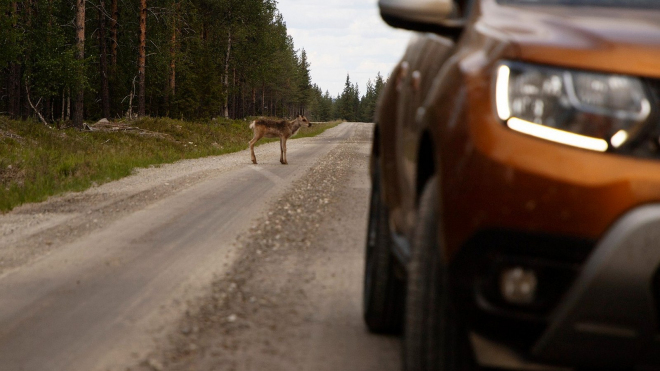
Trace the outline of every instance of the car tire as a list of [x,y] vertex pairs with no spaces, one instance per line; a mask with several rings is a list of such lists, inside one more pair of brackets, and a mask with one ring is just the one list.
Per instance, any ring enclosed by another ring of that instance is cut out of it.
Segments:
[[403,310],[405,302],[405,282],[396,276],[397,263],[391,251],[392,242],[388,224],[388,214],[386,206],[382,203],[381,196],[380,171],[377,166],[372,181],[372,187],[367,235],[363,297],[363,316],[369,330],[375,333],[396,334],[401,332],[403,323]]
[[403,350],[404,371],[429,371],[434,370],[451,371],[475,369],[467,339],[467,334],[459,318],[455,307],[452,302],[449,287],[448,268],[437,237],[441,219],[437,209],[438,201],[438,178],[434,177],[426,184],[420,200],[417,223],[412,242],[412,256],[408,272],[408,281]]

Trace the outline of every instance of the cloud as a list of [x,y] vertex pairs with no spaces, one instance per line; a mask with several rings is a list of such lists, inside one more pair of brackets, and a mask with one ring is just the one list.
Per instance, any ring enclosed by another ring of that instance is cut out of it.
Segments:
[[378,72],[386,77],[401,57],[411,34],[406,31],[396,30],[386,25],[380,18],[377,7],[377,0],[279,0],[278,4],[296,48],[306,50],[310,63],[312,80],[324,90],[328,90],[334,97],[343,90],[347,72],[353,83],[357,82],[361,93],[365,93],[367,80],[375,78]]

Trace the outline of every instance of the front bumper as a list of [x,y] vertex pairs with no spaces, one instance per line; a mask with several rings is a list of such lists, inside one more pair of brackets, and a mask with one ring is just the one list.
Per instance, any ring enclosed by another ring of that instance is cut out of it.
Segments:
[[620,218],[597,245],[578,277],[550,317],[550,325],[532,349],[532,354],[535,358],[568,364],[611,367],[637,365],[660,365],[660,335],[658,323],[658,289],[656,285],[660,255],[660,203],[637,208]]
[[[547,326],[538,338],[534,340],[526,355],[504,345],[473,336],[473,342],[478,362],[485,365],[519,369],[544,369],[541,365],[601,367],[609,369],[637,366],[651,367],[660,365],[660,328],[658,321],[660,302],[660,280],[658,270],[660,263],[660,203],[636,208],[626,214],[615,223],[595,246],[578,275],[548,317]],[[493,352],[493,346],[501,350]]]

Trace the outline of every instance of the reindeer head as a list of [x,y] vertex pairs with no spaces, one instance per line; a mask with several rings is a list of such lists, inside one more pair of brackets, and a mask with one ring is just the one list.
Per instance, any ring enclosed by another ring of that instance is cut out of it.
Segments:
[[301,126],[307,127],[311,127],[312,125],[305,116],[299,115],[296,120],[301,124]]

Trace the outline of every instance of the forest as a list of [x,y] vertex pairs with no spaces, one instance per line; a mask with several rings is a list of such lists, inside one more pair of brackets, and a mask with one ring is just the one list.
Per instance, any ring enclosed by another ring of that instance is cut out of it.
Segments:
[[304,49],[296,49],[275,0],[8,0],[0,0],[0,94],[0,115],[16,120],[34,119],[49,126],[82,128],[85,120],[149,117],[166,117],[187,120],[218,118],[238,119],[253,116],[291,117],[297,114],[305,114],[313,121],[340,119],[371,122],[379,93],[385,82],[380,73],[368,83],[365,94],[360,94],[357,83],[352,83],[348,74],[343,92],[334,97],[311,81],[309,60]]

